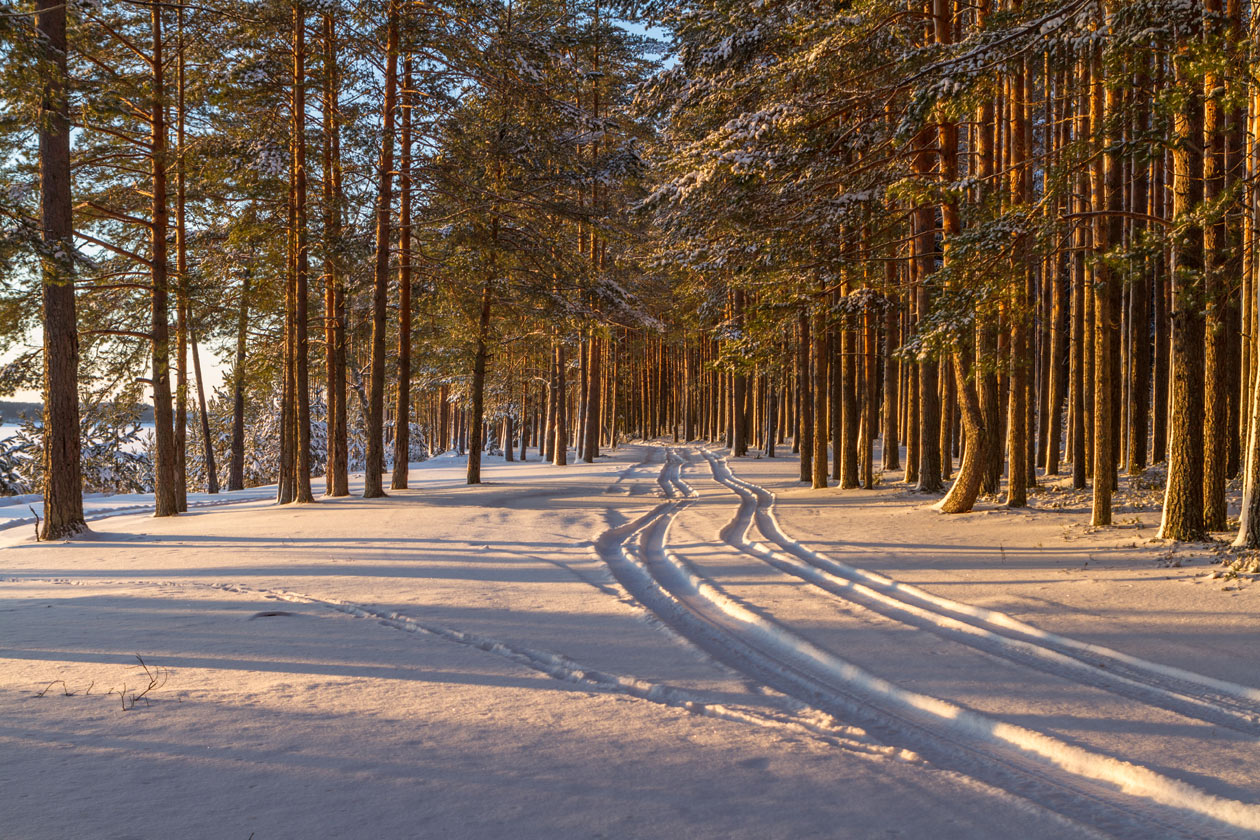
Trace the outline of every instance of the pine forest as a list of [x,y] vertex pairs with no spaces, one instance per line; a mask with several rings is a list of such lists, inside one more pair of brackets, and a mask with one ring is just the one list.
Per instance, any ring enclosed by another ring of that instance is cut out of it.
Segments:
[[[731,731],[712,767],[770,750],[784,790],[716,775],[705,795],[651,734],[662,711],[575,710],[568,755],[593,749],[573,732],[600,731],[661,773],[659,790],[626,794],[670,814],[613,825],[607,789],[563,823],[513,787],[538,767],[501,759],[508,799],[486,811],[459,798],[427,834],[382,804],[352,824],[409,836],[651,836],[1014,837],[1253,837],[1260,833],[1256,627],[1260,543],[1260,16],[1243,0],[383,0],[4,0],[0,15],[0,399],[33,400],[39,410],[0,418],[1,567],[0,600],[33,607],[70,596],[57,585],[134,586],[152,622],[172,597],[249,602],[256,616],[370,617],[462,657],[500,655],[500,666],[691,712]],[[122,710],[157,707],[178,662],[121,646],[115,658]],[[859,786],[839,817],[803,757],[766,745],[788,733],[848,756]],[[0,651],[9,685],[104,680]],[[332,807],[308,802],[257,836],[333,836]],[[629,629],[585,614],[593,586],[652,618]],[[454,765],[479,753],[471,710],[442,729]],[[585,597],[506,593],[526,581],[587,587]],[[490,753],[530,750],[516,725],[491,737]],[[379,588],[325,578],[322,555]],[[537,613],[526,631],[473,612]],[[377,738],[348,724],[328,754]],[[467,767],[485,797],[498,797],[491,769]],[[544,713],[516,699],[510,717],[537,722]],[[50,640],[42,613],[27,632],[36,648]],[[922,784],[938,803],[898,807]],[[890,627],[935,639],[919,653]],[[718,810],[701,818],[682,804],[696,797]],[[168,790],[162,807],[200,813]],[[291,774],[267,783],[284,800]]]

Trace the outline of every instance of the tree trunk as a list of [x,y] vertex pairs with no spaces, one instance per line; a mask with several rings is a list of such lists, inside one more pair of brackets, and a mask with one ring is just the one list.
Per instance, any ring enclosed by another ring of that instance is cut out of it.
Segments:
[[[1090,242],[1088,222],[1083,218],[1076,221],[1073,232],[1071,324],[1070,401],[1072,412],[1070,435],[1073,490],[1086,489],[1089,472],[1086,418],[1088,414],[1086,376],[1088,362],[1087,343],[1088,345],[1086,311],[1091,297],[1088,290],[1092,282],[1091,271],[1086,261],[1085,254]],[[1077,143],[1085,143],[1090,131],[1088,81],[1090,70],[1089,62],[1084,57],[1077,63],[1081,80],[1074,123],[1074,138]],[[1084,215],[1089,209],[1089,193],[1088,174],[1083,169],[1076,177],[1073,204],[1074,212]]]
[[590,346],[588,342],[579,337],[578,343],[579,355],[579,378],[576,398],[577,404],[577,415],[574,433],[576,437],[575,446],[575,457],[583,458],[585,450],[586,421],[590,394],[590,378],[589,364]]
[[74,284],[73,239],[67,61],[66,5],[58,0],[36,0],[36,24],[43,47],[44,70],[39,139],[41,218],[41,240],[46,250],[41,265],[44,383],[43,431],[44,521],[39,535],[44,541],[70,537],[88,530],[83,515],[78,384],[79,352]]
[[309,244],[308,237],[306,147],[306,97],[305,40],[306,14],[300,3],[293,6],[293,37],[294,51],[292,104],[295,196],[294,237],[294,344],[293,393],[295,430],[293,439],[296,452],[293,466],[295,501],[299,503],[314,502],[311,486],[308,309]]
[[398,282],[399,286],[398,345],[394,454],[391,488],[397,490],[407,489],[410,457],[412,273],[411,254],[411,103],[410,92],[412,88],[411,61],[409,55],[404,61],[401,107],[400,170],[399,269]]
[[776,437],[778,430],[778,394],[774,384],[770,383],[767,387],[767,399],[765,441],[763,445],[763,452],[767,458],[775,458]]
[[248,296],[250,289],[250,273],[247,268],[242,279],[238,312],[235,361],[233,372],[232,390],[233,402],[233,419],[229,470],[228,491],[244,490],[244,414],[245,366],[249,309],[248,304]]
[[962,341],[956,348],[953,367],[964,436],[964,447],[957,475],[949,491],[938,505],[938,510],[944,513],[962,513],[971,511],[982,487],[986,463],[986,430],[978,394],[971,375],[970,366],[971,351],[968,342]]
[[199,359],[197,344],[195,334],[190,330],[189,337],[200,412],[206,484],[206,492],[212,495],[218,494],[219,488],[211,430],[207,410],[207,404]]
[[367,418],[367,436],[364,498],[383,497],[384,448],[383,435],[383,414],[390,248],[390,210],[392,202],[392,188],[394,127],[397,92],[397,63],[399,47],[399,12],[397,0],[391,0],[389,7],[383,110],[383,125],[376,216],[376,246],[372,302],[371,364]]
[[522,388],[521,403],[521,414],[519,422],[520,448],[519,460],[523,462],[527,460],[527,449],[530,436],[536,430],[536,424],[530,421],[530,408],[528,394],[528,384]]
[[335,22],[332,14],[324,14],[324,24],[323,163],[323,232],[326,390],[327,394],[327,458],[325,484],[325,494],[335,497],[348,495],[348,443],[347,438],[345,344],[345,307],[341,263],[342,199],[338,104],[339,91]]
[[819,489],[828,487],[828,424],[826,420],[828,413],[828,361],[830,350],[823,312],[820,303],[813,316],[811,354],[813,381],[812,393],[814,418],[811,462],[812,466],[812,489]]
[[855,322],[857,317],[849,313],[841,334],[841,400],[840,409],[841,443],[840,450],[832,456],[841,464],[840,475],[840,487],[850,489],[860,487],[858,464],[858,441],[861,419],[858,408],[858,333]]
[[588,402],[585,420],[586,426],[584,441],[583,461],[592,464],[599,454],[601,423],[602,343],[598,335],[593,335],[590,341],[590,352],[588,362]]
[[863,412],[865,431],[861,439],[862,455],[862,486],[867,489],[873,489],[875,485],[873,453],[873,442],[877,434],[878,388],[878,359],[877,314],[868,308],[864,314],[863,354],[865,363]]
[[798,417],[796,443],[800,457],[800,482],[813,482],[812,460],[814,431],[814,413],[811,400],[810,373],[810,322],[808,314],[803,311],[798,315],[798,331],[796,367]]
[[[745,402],[747,398],[747,378],[742,369],[733,373],[731,390],[732,398],[731,412],[732,444],[732,455],[738,457],[747,456],[748,442],[748,429],[745,423]],[[736,289],[732,295],[732,315],[736,329],[742,331],[743,325],[744,293]]]
[[1049,392],[1047,402],[1047,441],[1046,456],[1044,460],[1046,475],[1059,476],[1062,450],[1063,428],[1063,412],[1065,401],[1066,369],[1068,365],[1068,346],[1069,342],[1067,304],[1070,293],[1062,262],[1057,254],[1054,263],[1054,276],[1051,282],[1050,341],[1050,359],[1047,374]]
[[[1260,479],[1260,387],[1253,387],[1251,396],[1250,415],[1246,453],[1243,498],[1239,518],[1239,530],[1233,545],[1237,547],[1251,549],[1260,548],[1260,488],[1256,485]],[[1248,306],[1255,306],[1256,302],[1252,300],[1243,303]]]
[[[841,481],[844,464],[844,438],[843,393],[844,385],[843,354],[843,331],[836,325],[828,327],[828,362],[830,369],[828,380],[828,420],[830,431],[830,443],[832,458],[830,476],[837,484]],[[832,300],[833,306],[839,304],[839,295]]]
[[486,368],[491,310],[491,293],[489,284],[483,285],[472,384],[472,416],[468,451],[467,484],[481,484],[481,463],[485,445],[484,400]]
[[[933,358],[923,358],[918,361],[917,386],[918,429],[917,434],[918,454],[916,488],[923,492],[937,492],[943,488],[941,473],[941,454],[939,441],[940,409],[938,372],[939,362]],[[934,214],[931,206],[923,205],[914,211],[913,261],[916,267],[914,287],[917,300],[917,316],[923,319],[931,310],[931,294],[927,280],[934,270],[935,245],[934,240]],[[931,178],[933,156],[931,129],[926,129],[917,139],[918,150],[914,157],[914,167],[916,174],[925,179]]]
[[175,216],[176,282],[176,381],[174,430],[176,495],[176,505],[179,512],[187,512],[187,486],[188,330],[189,306],[185,213],[186,196],[184,151],[185,147],[185,72],[183,27],[185,10],[181,6],[177,11],[176,82]]
[[1173,270],[1170,274],[1172,297],[1172,388],[1169,428],[1169,465],[1159,538],[1186,541],[1203,540],[1206,535],[1203,516],[1204,332],[1200,303],[1202,288],[1202,233],[1191,214],[1202,200],[1202,183],[1197,176],[1201,169],[1196,128],[1201,122],[1201,104],[1191,88],[1187,65],[1191,62],[1188,46],[1182,46],[1175,62],[1178,85],[1186,91],[1184,103],[1173,113],[1173,171],[1172,176],[1173,218],[1186,220],[1175,245]]
[[167,137],[162,26],[161,17],[163,6],[155,0],[151,4],[152,65],[151,158],[151,302],[152,380],[155,428],[155,517],[177,515],[176,459],[170,387],[167,244],[168,222],[167,191]]
[[[1143,262],[1131,282],[1128,319],[1132,372],[1128,410],[1129,420],[1127,463],[1130,475],[1142,474],[1147,465],[1147,437],[1149,432],[1151,355],[1149,298],[1150,278],[1150,260]],[[1131,163],[1133,172],[1131,205],[1134,212],[1146,212],[1149,201],[1149,165],[1145,159],[1134,156]],[[1149,129],[1149,104],[1139,93],[1133,129],[1134,136],[1144,137]],[[1141,57],[1135,83],[1135,90],[1144,91],[1149,85],[1149,59]],[[1143,220],[1133,220],[1131,238],[1140,242],[1147,226]]]
[[[1110,525],[1112,520],[1111,501],[1115,487],[1117,442],[1114,438],[1116,408],[1115,389],[1120,371],[1115,361],[1120,333],[1116,306],[1121,281],[1108,261],[1099,257],[1095,271],[1095,344],[1094,475],[1092,523],[1095,527]],[[1108,128],[1103,143],[1105,153],[1094,165],[1097,175],[1094,191],[1096,201],[1105,207],[1108,215],[1096,217],[1094,251],[1100,257],[1114,245],[1120,245],[1123,232],[1123,196],[1121,186],[1121,139],[1116,122],[1119,118],[1120,92],[1117,85],[1104,83],[1100,54],[1095,65],[1093,107],[1099,123]]]
[[905,390],[905,401],[906,457],[904,480],[907,484],[917,485],[919,477],[919,467],[921,451],[919,443],[920,435],[918,378],[920,366],[917,362],[910,361],[903,369],[903,375]]
[[[1220,531],[1226,528],[1227,419],[1228,399],[1227,367],[1236,363],[1236,357],[1228,355],[1228,287],[1224,275],[1226,253],[1225,222],[1221,209],[1216,207],[1214,215],[1203,227],[1203,289],[1206,305],[1204,323],[1205,328],[1203,491],[1203,522],[1205,531]],[[1225,142],[1223,105],[1224,79],[1208,62],[1203,84],[1203,199],[1206,206],[1213,207],[1218,201],[1224,187]],[[1209,39],[1221,33],[1222,0],[1204,0],[1204,36]]]
[[566,465],[568,452],[568,417],[565,346],[561,343],[557,343],[555,350],[555,388],[553,398],[555,405],[555,419],[552,455],[552,464],[557,465]]
[[[899,435],[898,426],[898,396],[900,387],[897,373],[899,364],[893,357],[894,350],[898,345],[898,311],[893,298],[886,298],[884,341],[883,430],[882,453],[882,469],[887,472],[900,469]],[[892,260],[886,262],[886,276],[890,289],[896,279],[896,267]]]
[[[1152,314],[1154,325],[1154,359],[1153,364],[1151,436],[1150,463],[1161,463],[1167,459],[1167,426],[1169,402],[1169,372],[1171,328],[1168,309],[1168,283],[1169,251],[1166,246],[1155,252],[1152,276]],[[1150,202],[1152,215],[1161,218],[1166,217],[1167,202],[1165,184],[1168,170],[1162,157],[1158,157],[1151,163],[1154,171]]]
[[279,505],[293,502],[296,494],[294,486],[296,451],[295,438],[296,426],[294,406],[294,392],[296,356],[296,322],[294,288],[296,264],[296,169],[291,167],[289,184],[288,203],[286,269],[283,301],[284,305],[284,319],[283,323],[280,416],[277,494],[276,500]]

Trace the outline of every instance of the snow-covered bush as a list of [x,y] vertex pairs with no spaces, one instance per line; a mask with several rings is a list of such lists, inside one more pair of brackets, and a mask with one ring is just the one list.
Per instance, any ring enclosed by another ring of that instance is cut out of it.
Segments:
[[[276,388],[277,394],[268,400],[246,400],[244,407],[244,480],[246,486],[269,484],[278,480],[281,424],[281,399]],[[232,402],[229,391],[221,390],[216,392],[207,409],[217,472],[221,486],[225,484],[231,456]],[[311,394],[310,464],[312,477],[324,476],[327,466],[328,428],[328,410],[325,392],[321,388]],[[205,486],[205,459],[200,416],[194,404],[189,413],[187,467],[188,487],[200,489]],[[347,447],[348,469],[352,472],[364,470],[366,462],[366,436],[362,413],[352,395],[347,414]],[[423,460],[427,456],[424,428],[412,422],[409,448],[411,461]],[[387,422],[385,432],[387,460],[392,457],[392,426]]]
[[[152,435],[143,429],[140,420],[141,409],[138,405],[114,403],[86,403],[81,406],[80,431],[83,490],[88,493],[120,494],[151,492],[153,485],[153,463],[148,440]],[[0,496],[37,491],[43,485],[43,420],[27,418],[16,435],[0,442]]]
[[34,492],[35,486],[31,478],[32,474],[31,461],[38,459],[38,450],[32,450],[29,442],[16,435],[0,439],[0,496],[11,496]]
[[146,444],[146,439],[152,437],[152,433],[142,427],[138,409],[123,410],[120,414],[113,407],[105,414],[90,412],[85,416],[83,424],[84,431],[81,439],[84,491],[111,494],[152,492],[154,483],[154,462]]

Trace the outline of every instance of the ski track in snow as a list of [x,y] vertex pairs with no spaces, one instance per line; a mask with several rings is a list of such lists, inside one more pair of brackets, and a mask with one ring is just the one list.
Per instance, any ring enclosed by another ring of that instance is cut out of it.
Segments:
[[[686,499],[671,499],[636,520],[608,531],[597,542],[597,548],[619,581],[643,605],[715,658],[816,708],[861,725],[885,743],[922,755],[934,764],[958,770],[976,780],[1037,803],[1069,819],[1119,838],[1220,838],[1255,836],[1260,830],[1260,807],[1215,796],[1144,767],[1074,746],[1046,734],[996,720],[944,700],[904,689],[873,675],[797,635],[765,613],[732,596],[667,550],[670,522],[690,504]],[[661,477],[674,468],[668,458]],[[785,543],[797,545],[775,528]],[[639,536],[637,549],[629,540]],[[745,551],[737,542],[731,550]]]
[[71,579],[11,577],[0,579],[4,582],[76,586],[141,586],[159,588],[202,588],[262,599],[317,606],[356,618],[367,619],[396,630],[429,636],[496,655],[557,680],[600,691],[620,694],[699,715],[771,730],[783,736],[802,737],[867,757],[925,764],[921,758],[910,751],[891,748],[868,737],[862,730],[844,723],[787,695],[762,695],[768,708],[726,703],[712,693],[586,667],[562,654],[515,645],[503,640],[413,618],[397,611],[382,611],[374,607],[342,599],[324,598],[289,590],[260,589],[232,583],[162,580],[75,580]]
[[[774,515],[774,497],[770,491],[734,476],[726,462],[705,451],[713,478],[741,497],[740,510],[720,535],[725,542],[825,591],[891,619],[1030,667],[1186,716],[1252,735],[1260,735],[1260,690],[1215,679],[1051,633],[997,611],[957,602],[869,571],[840,563],[786,535]],[[782,549],[778,552],[746,538],[754,523],[762,536]]]

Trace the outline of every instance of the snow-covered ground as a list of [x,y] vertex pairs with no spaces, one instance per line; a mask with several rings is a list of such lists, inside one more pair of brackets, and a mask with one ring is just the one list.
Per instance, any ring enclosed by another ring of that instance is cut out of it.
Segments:
[[0,534],[0,837],[275,838],[369,837],[906,838],[1203,838],[1260,836],[1260,650],[1256,635],[1260,596],[1253,583],[1208,577],[1200,555],[1153,543],[1155,521],[1093,532],[1070,496],[1056,514],[987,509],[947,518],[895,481],[869,492],[801,489],[795,459],[730,459],[699,446],[634,445],[590,465],[488,462],[484,486],[465,487],[460,459],[438,458],[412,469],[412,488],[371,502],[357,497],[277,508],[270,487],[222,497],[177,518],[156,520],[114,500],[90,501],[93,535],[63,544],[36,544],[24,526]]

